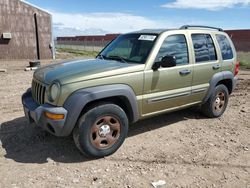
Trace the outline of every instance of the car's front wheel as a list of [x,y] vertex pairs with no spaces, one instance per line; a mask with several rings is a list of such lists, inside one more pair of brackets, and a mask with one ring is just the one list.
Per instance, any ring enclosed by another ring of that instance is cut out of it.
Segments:
[[102,104],[92,108],[80,117],[76,126],[73,132],[74,141],[79,150],[85,155],[89,157],[93,157],[97,158],[106,156],[110,155],[116,151],[120,147],[124,141],[127,135],[128,129],[128,119],[123,109],[118,106],[114,104]]

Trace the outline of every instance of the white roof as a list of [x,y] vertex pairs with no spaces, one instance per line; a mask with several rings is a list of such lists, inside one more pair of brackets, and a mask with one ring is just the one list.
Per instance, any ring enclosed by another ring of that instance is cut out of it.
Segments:
[[38,9],[51,15],[51,13],[46,10],[39,7],[33,4],[28,2],[25,0],[19,0],[22,2],[33,7]]

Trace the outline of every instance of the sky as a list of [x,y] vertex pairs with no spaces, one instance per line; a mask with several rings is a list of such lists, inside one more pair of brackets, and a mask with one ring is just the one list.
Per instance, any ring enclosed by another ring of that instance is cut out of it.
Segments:
[[250,29],[250,0],[101,0],[25,0],[51,13],[53,17],[53,26],[54,36],[96,35],[99,35],[111,33],[124,33],[142,29],[155,28],[178,28],[183,25],[206,25],[218,27],[225,29]]

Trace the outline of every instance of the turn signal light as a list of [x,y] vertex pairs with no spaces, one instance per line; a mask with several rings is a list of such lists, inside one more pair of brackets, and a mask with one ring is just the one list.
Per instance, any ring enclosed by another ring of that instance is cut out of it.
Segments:
[[54,120],[60,120],[64,119],[64,114],[54,114],[49,112],[45,112],[44,115],[48,118]]

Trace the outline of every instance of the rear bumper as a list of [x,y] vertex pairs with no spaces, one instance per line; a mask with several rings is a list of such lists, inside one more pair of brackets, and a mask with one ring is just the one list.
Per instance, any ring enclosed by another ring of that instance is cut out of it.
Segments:
[[[64,136],[63,129],[64,128],[67,115],[67,110],[62,107],[56,107],[48,104],[40,105],[35,102],[32,97],[31,90],[29,89],[23,94],[22,98],[22,102],[26,118],[28,119],[30,123],[34,122],[39,126],[46,130],[52,134],[58,136]],[[49,112],[55,114],[62,114],[64,115],[64,119],[58,120],[54,120],[50,119],[45,116],[45,112]]]
[[233,82],[233,86],[232,91],[235,91],[233,90],[237,87],[236,86],[238,79],[237,77],[234,77]]

